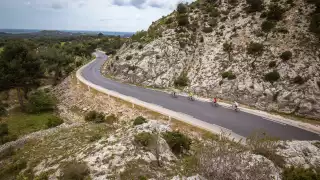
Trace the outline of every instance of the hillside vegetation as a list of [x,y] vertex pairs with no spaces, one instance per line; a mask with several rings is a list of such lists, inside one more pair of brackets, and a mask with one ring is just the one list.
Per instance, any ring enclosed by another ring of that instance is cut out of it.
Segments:
[[106,72],[118,80],[141,85],[161,88],[176,87],[181,88],[185,91],[193,91],[200,96],[217,97],[225,100],[234,101],[264,110],[309,117],[320,120],[320,74],[319,45],[320,3],[316,0],[269,0],[198,0],[188,5],[179,4],[176,11],[167,16],[160,19],[152,24],[147,31],[138,31],[110,60],[106,67]]

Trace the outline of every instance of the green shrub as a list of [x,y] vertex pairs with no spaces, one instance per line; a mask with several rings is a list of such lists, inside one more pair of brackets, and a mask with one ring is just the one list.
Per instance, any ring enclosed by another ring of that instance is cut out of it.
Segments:
[[140,44],[138,47],[139,50],[143,49],[143,45]]
[[223,80],[219,81],[219,85],[220,87],[223,83]]
[[137,31],[131,38],[132,40],[137,42],[141,42],[145,39],[143,38],[146,37],[148,33],[146,31],[142,30],[143,31]]
[[249,6],[247,8],[247,12],[250,12],[248,13],[253,12],[262,11],[264,8],[263,0],[246,0],[246,1]]
[[135,71],[137,68],[138,67],[134,65],[130,65],[128,68],[129,71]]
[[180,48],[185,48],[187,44],[185,44],[187,43],[183,41],[179,41]]
[[136,143],[145,147],[149,146],[153,139],[153,137],[151,133],[146,132],[142,132],[142,133],[137,134],[134,136],[134,140]]
[[221,74],[222,78],[228,78],[228,80],[232,80],[236,78],[236,74],[235,76],[232,71],[227,71],[225,72],[224,72]]
[[278,80],[279,78],[280,80],[280,75],[275,69],[274,71],[267,73],[264,78],[266,82],[267,81],[272,83]]
[[252,153],[257,154],[263,156],[270,160],[276,165],[279,167],[284,167],[285,163],[285,161],[283,157],[277,154],[276,153],[276,152],[270,149],[266,148],[258,148],[252,151],[254,152]]
[[136,118],[135,119],[133,124],[134,126],[143,124],[147,122],[146,118],[142,117],[143,116],[139,116]]
[[293,79],[293,83],[301,85],[304,84],[305,81],[304,78],[303,78],[299,75],[297,76]]
[[37,176],[36,176],[34,180],[48,180],[49,178],[49,176],[47,172],[43,172],[41,173]]
[[118,60],[119,60],[119,56],[116,56],[115,59]]
[[221,18],[221,22],[224,22],[229,18],[226,16]]
[[211,27],[216,27],[218,23],[218,20],[215,18],[212,19],[208,22]]
[[166,19],[165,24],[171,24],[173,22],[173,18],[171,17],[170,17]]
[[180,154],[184,152],[184,151],[188,151],[190,148],[191,143],[191,139],[185,135],[181,133],[178,131],[175,131],[171,132],[167,132],[163,134],[163,136],[166,141],[171,149],[173,153],[178,154]]
[[312,15],[311,21],[309,26],[309,30],[319,37],[320,37],[320,13],[316,13]]
[[128,55],[126,58],[126,60],[131,60],[133,58],[132,55]]
[[208,33],[214,32],[213,31],[212,27],[204,27],[203,30],[203,32]]
[[[16,161],[15,162],[8,165],[7,166],[0,169],[0,177],[6,177],[11,175],[15,175],[19,174],[19,172],[27,167],[27,162],[25,161],[26,160],[20,159]],[[13,179],[15,179],[14,177]]]
[[274,28],[276,24],[272,21],[267,20],[263,22],[261,26],[262,31],[266,32],[267,33],[268,33]]
[[105,122],[108,124],[112,124],[116,122],[118,119],[115,114],[111,114],[109,115],[105,118]]
[[65,163],[61,169],[61,173],[62,175],[60,177],[61,180],[85,180],[89,175],[90,171],[88,167],[85,163],[81,162],[73,161],[71,162],[67,162],[66,165]]
[[12,135],[8,134],[9,135],[0,136],[0,145],[3,144],[4,144],[8,142],[13,141],[17,139],[17,136],[16,135]]
[[181,26],[187,26],[189,24],[189,20],[188,15],[184,15],[186,14],[182,15],[178,15],[177,17],[178,25]]
[[220,13],[218,9],[217,8],[213,8],[210,13],[210,16],[213,17],[219,17],[220,15]]
[[264,47],[263,44],[258,43],[254,42],[250,42],[250,43],[247,48],[247,53],[251,55],[258,56],[262,55]]
[[100,134],[94,133],[89,139],[90,142],[94,142],[100,140],[102,137]]
[[6,116],[7,115],[7,111],[5,105],[4,104],[0,102],[0,118],[2,116]]
[[156,55],[156,59],[160,59],[162,57],[160,55]]
[[58,126],[63,123],[63,120],[60,118],[56,116],[49,118],[46,124],[47,128],[50,128]]
[[55,98],[50,94],[43,91],[36,91],[29,96],[29,101],[27,105],[27,111],[31,113],[38,113],[42,112],[53,111],[56,107],[57,102]]
[[93,111],[88,112],[85,116],[85,121],[90,122],[101,123],[105,121],[105,115],[101,112]]
[[181,73],[181,74],[174,82],[174,86],[177,87],[184,87],[188,85],[189,81],[189,80],[186,73]]
[[275,3],[271,4],[270,4],[268,8],[267,17],[268,20],[271,20],[278,21],[282,19],[282,16],[284,12],[284,8],[283,10],[278,4],[273,4]]
[[236,75],[232,74],[231,74],[228,76],[228,80],[231,80],[236,79]]
[[269,68],[272,68],[276,66],[276,61],[273,61],[269,62]]
[[8,147],[10,148],[7,148],[0,153],[0,161],[9,157],[12,157],[15,153],[15,151],[13,147]]
[[276,150],[279,143],[278,142],[279,139],[272,137],[269,136],[265,133],[257,132],[255,133],[254,133],[247,138],[246,142],[248,146],[254,154],[257,154],[265,157],[270,160],[276,165],[281,168],[283,168],[285,164],[285,162],[284,158],[276,153]]
[[233,49],[233,47],[232,42],[227,42],[227,41],[223,43],[223,51],[227,52],[231,52]]
[[0,137],[4,136],[9,134],[8,127],[9,126],[5,123],[1,123],[0,126]]
[[309,168],[307,169],[300,167],[291,167],[289,168],[285,168],[282,174],[282,180],[320,180],[320,172],[316,172],[312,169]]
[[286,34],[290,33],[289,32],[285,27],[280,27],[276,29],[276,32]]
[[234,6],[238,4],[238,0],[229,0],[228,3],[233,6]]
[[177,6],[177,11],[179,14],[183,14],[187,12],[188,10],[186,5],[182,3],[179,3]]
[[204,42],[204,38],[205,37],[201,36],[199,41],[202,43]]
[[291,51],[287,51],[283,52],[280,56],[280,58],[284,61],[286,61],[292,58],[292,54]]

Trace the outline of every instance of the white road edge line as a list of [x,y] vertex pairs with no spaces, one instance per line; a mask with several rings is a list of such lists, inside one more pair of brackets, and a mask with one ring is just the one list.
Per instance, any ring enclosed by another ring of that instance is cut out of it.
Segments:
[[288,124],[278,121],[279,120],[274,120],[266,117],[262,117],[262,118],[276,123],[286,126]]

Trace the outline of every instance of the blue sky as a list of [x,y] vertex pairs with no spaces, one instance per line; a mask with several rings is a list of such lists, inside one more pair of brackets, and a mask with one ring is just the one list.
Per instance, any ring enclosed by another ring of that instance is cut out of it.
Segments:
[[115,31],[134,32],[143,29],[147,29],[150,24],[164,15],[171,13],[179,2],[190,2],[195,0],[0,0],[0,29],[36,29],[59,30],[86,30],[109,31]]

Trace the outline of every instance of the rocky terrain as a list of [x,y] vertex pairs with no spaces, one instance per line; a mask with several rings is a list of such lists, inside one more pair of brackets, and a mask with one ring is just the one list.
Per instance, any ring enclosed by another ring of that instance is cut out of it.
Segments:
[[316,34],[312,32],[312,25],[317,23],[312,16],[316,10],[315,6],[304,0],[257,1],[257,6],[249,0],[225,0],[213,1],[199,0],[179,9],[171,14],[153,23],[147,32],[141,31],[132,37],[132,42],[123,45],[116,55],[112,56],[105,67],[106,74],[124,82],[160,88],[165,88],[177,86],[185,91],[193,91],[198,95],[212,97],[218,97],[225,100],[236,101],[262,110],[273,111],[302,116],[320,120],[320,75],[319,42]]

